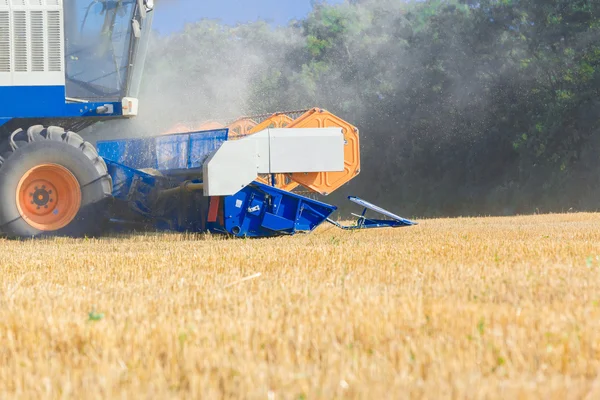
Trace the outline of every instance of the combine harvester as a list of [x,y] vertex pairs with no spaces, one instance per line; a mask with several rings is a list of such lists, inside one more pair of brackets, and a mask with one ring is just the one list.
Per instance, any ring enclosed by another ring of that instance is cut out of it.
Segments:
[[[349,199],[364,209],[353,226],[342,226],[330,218],[337,208],[294,192],[299,187],[326,196],[360,173],[359,132],[354,126],[327,112],[317,108],[294,113],[282,113],[241,119],[227,126],[212,123],[186,133],[176,132],[146,138],[99,141],[95,148],[76,133],[98,122],[114,119],[135,117],[138,113],[138,95],[154,11],[153,0],[65,0],[17,0],[0,0],[0,197],[0,232],[9,237],[80,236],[100,233],[109,223],[116,228],[133,224],[152,229],[197,232],[210,231],[241,237],[267,237],[311,231],[326,221],[345,229],[410,226],[414,223],[355,197]],[[380,219],[366,218],[367,209],[380,214]]]

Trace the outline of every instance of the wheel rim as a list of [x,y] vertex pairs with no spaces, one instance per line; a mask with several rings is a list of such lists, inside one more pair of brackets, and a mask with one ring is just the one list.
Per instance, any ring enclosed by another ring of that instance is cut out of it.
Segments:
[[52,231],[60,229],[68,225],[76,217],[81,205],[81,189],[75,176],[63,166],[55,164],[44,164],[34,167],[25,173],[18,184],[16,193],[18,210],[22,218],[31,226],[42,231]]

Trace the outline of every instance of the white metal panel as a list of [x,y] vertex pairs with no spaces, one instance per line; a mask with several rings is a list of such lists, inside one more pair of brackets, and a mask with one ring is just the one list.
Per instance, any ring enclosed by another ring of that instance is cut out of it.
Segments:
[[264,130],[241,140],[254,141],[256,146],[257,161],[256,165],[258,173],[267,173],[271,170],[270,165],[271,161],[270,158],[270,139],[268,130]]
[[64,62],[64,42],[63,11],[62,0],[0,0],[0,86],[44,86],[56,85],[61,86],[65,85]]
[[45,52],[46,45],[45,34],[45,24],[43,11],[37,10],[30,12],[31,54],[31,72],[45,72],[45,63],[46,59]]
[[[9,21],[10,21],[10,13],[8,9],[8,4],[0,2],[0,72],[10,73],[11,69],[11,33]],[[9,0],[3,0],[6,2]]]
[[226,141],[216,152],[212,154],[204,164],[203,170],[204,192],[204,196],[224,196],[234,194],[249,184],[257,178],[257,169],[256,142],[253,140],[241,140],[237,141]]
[[65,80],[64,73],[56,72],[22,72],[24,73],[14,72],[12,79],[12,86],[63,86]]
[[0,86],[5,86],[12,85],[12,74],[11,72],[12,68],[11,64],[12,52],[12,34],[10,21],[11,19],[10,10],[8,0],[0,0]]
[[63,51],[64,53],[63,29],[62,14],[60,10],[48,10],[47,13],[47,41],[48,72],[61,72],[63,76],[63,84],[64,82],[64,75],[63,62],[64,58]]
[[270,145],[270,173],[317,172],[335,172],[344,170],[344,137],[341,128],[285,128],[283,129],[269,129]]
[[205,163],[203,168],[204,178],[204,196],[218,196],[233,195],[256,179],[259,174],[280,173],[344,171],[344,140],[341,128],[287,128],[285,129],[268,129],[238,140],[225,142]]
[[133,117],[138,115],[139,107],[139,99],[130,97],[124,97],[122,100],[122,115],[125,116],[129,117]]
[[27,11],[14,11],[12,17],[13,21],[13,72],[28,72],[28,44],[29,40],[27,32]]

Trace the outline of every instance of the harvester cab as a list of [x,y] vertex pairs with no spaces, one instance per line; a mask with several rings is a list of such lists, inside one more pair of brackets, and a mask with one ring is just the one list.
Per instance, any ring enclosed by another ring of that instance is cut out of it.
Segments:
[[[184,131],[182,123],[168,134],[148,133],[144,138],[100,141],[94,147],[76,133],[102,120],[136,117],[138,113],[138,98],[154,13],[153,0],[0,0],[0,230],[4,235],[17,238],[60,235],[77,236],[96,234],[107,227],[142,226],[146,228],[181,231],[208,231],[246,237],[266,237],[312,231],[324,221],[348,229],[407,226],[415,224],[357,198],[350,199],[365,208],[355,225],[342,226],[330,218],[336,207],[305,196],[302,190],[319,195],[328,195],[358,175],[360,171],[359,133],[357,128],[325,110],[315,109],[240,118],[232,122],[209,122]],[[366,219],[367,209],[379,213],[384,219]]]
[[[137,0],[74,0],[66,3],[65,16],[66,66],[66,95],[68,99],[91,101],[119,101],[130,98],[135,100],[138,95],[152,21],[154,15],[152,2]],[[125,109],[127,115],[135,115],[134,110]]]

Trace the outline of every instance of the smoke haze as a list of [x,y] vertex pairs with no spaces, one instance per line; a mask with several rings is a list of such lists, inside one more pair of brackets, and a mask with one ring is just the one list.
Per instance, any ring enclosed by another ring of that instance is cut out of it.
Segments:
[[95,136],[156,135],[179,123],[193,125],[206,120],[231,120],[236,116],[320,106],[355,124],[361,130],[362,174],[326,201],[336,202],[348,194],[356,194],[399,213],[419,216],[528,213],[537,211],[586,210],[597,209],[599,194],[600,75],[600,44],[592,38],[600,37],[600,7],[596,3],[583,7],[577,2],[557,1],[546,2],[446,1],[405,2],[393,0],[355,0],[339,5],[316,4],[312,13],[304,20],[276,30],[263,22],[229,27],[210,20],[187,25],[183,32],[153,39],[144,80],[140,117],[93,129]]

